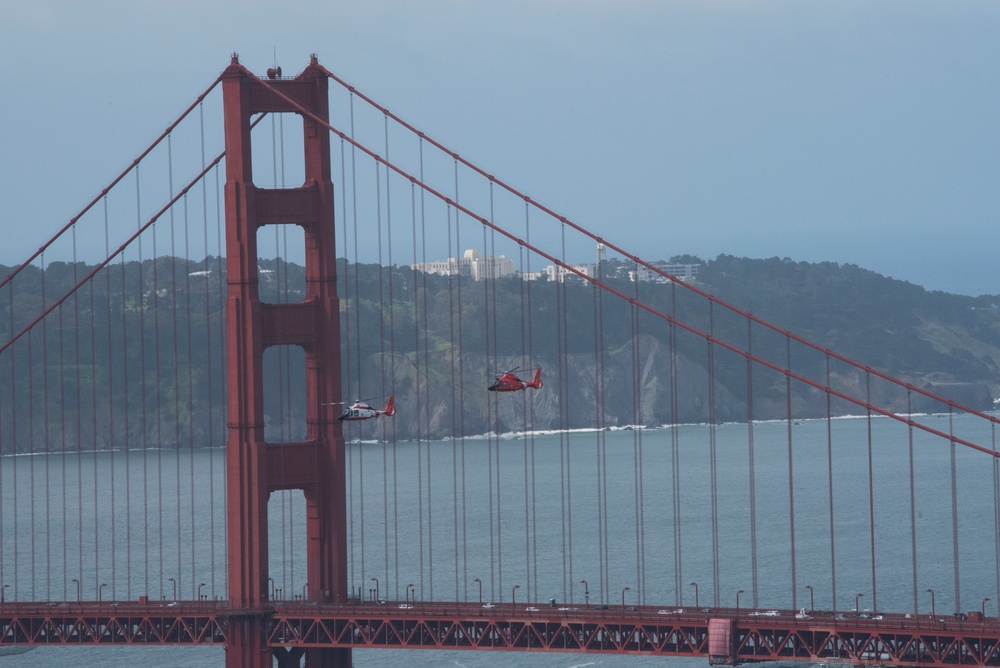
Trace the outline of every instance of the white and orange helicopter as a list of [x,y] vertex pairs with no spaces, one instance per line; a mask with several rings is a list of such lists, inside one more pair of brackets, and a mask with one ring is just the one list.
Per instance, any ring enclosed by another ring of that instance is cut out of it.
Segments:
[[396,411],[394,404],[394,395],[389,395],[387,404],[384,409],[375,408],[368,404],[366,400],[356,400],[352,405],[345,409],[345,411],[338,419],[341,421],[357,421],[366,420],[382,416],[391,417],[395,415]]

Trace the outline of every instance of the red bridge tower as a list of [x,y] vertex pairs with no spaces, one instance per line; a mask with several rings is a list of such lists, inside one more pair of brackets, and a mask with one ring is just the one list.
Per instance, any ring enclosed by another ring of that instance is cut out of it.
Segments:
[[[326,602],[342,601],[347,597],[346,552],[345,456],[343,437],[334,404],[341,400],[340,342],[329,131],[314,119],[329,120],[328,80],[314,55],[309,66],[294,79],[256,80],[234,57],[223,75],[226,164],[225,208],[226,212],[228,413],[227,466],[228,561],[228,594],[231,607],[225,663],[230,668],[264,668],[276,656],[280,666],[299,666],[303,654],[268,648],[265,629],[269,622],[267,501],[272,491],[302,489],[306,498],[307,600]],[[291,443],[267,443],[264,439],[262,358],[267,346],[298,345],[306,352],[307,435],[304,441]],[[253,184],[251,149],[251,117],[260,113],[298,113],[274,88],[316,116],[303,114],[305,179],[300,188],[260,189]],[[265,304],[259,300],[257,237],[259,227],[295,224],[304,229],[306,298],[296,304]],[[345,668],[351,665],[350,650],[319,649],[305,651],[306,667]]]

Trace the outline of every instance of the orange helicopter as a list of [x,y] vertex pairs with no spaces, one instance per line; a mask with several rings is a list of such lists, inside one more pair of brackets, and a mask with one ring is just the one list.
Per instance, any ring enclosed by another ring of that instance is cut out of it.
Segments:
[[495,374],[495,382],[488,387],[489,391],[501,392],[522,391],[529,387],[535,389],[540,389],[543,384],[541,378],[541,368],[536,369],[533,379],[530,381],[521,380],[515,373],[519,368],[515,368],[502,373]]

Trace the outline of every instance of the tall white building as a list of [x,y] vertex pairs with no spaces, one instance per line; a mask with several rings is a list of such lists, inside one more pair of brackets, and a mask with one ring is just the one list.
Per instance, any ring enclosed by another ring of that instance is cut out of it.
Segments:
[[479,281],[491,278],[499,278],[516,275],[514,261],[504,256],[485,256],[477,250],[469,249],[459,258],[453,257],[443,261],[435,261],[411,265],[411,268],[428,273],[449,276],[471,276],[474,280]]

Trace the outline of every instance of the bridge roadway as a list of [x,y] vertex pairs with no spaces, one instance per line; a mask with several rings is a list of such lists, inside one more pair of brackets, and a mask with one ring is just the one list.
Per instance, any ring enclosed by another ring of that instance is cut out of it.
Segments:
[[140,644],[225,645],[228,625],[249,620],[266,621],[268,645],[279,654],[297,655],[311,647],[550,651],[649,655],[704,658],[713,664],[783,661],[891,665],[962,666],[1000,666],[1000,620],[973,613],[960,617],[884,613],[876,618],[817,611],[805,617],[790,610],[765,611],[725,608],[679,608],[604,606],[551,607],[547,604],[503,603],[487,606],[465,602],[394,602],[339,605],[279,601],[264,609],[232,609],[223,601],[150,601],[144,598],[137,601],[0,602],[0,646]]

